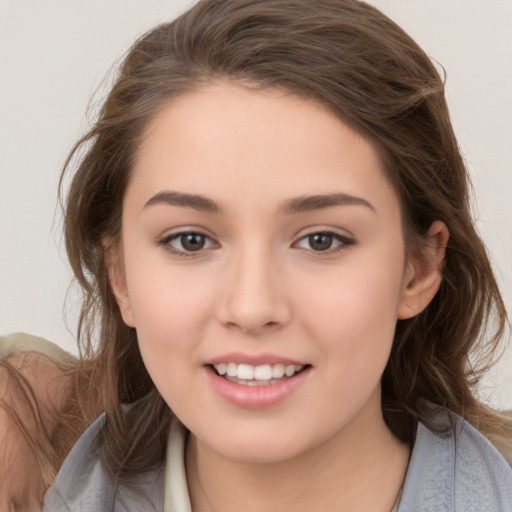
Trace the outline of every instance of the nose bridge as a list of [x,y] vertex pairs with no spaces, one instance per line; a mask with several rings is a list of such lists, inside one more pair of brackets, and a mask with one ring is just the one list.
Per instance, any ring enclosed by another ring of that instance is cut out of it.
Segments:
[[281,326],[288,321],[290,314],[286,291],[282,286],[282,278],[277,255],[269,245],[259,244],[250,241],[233,250],[228,263],[224,292],[220,306],[221,321],[232,326],[236,326],[245,332],[256,332],[264,328]]

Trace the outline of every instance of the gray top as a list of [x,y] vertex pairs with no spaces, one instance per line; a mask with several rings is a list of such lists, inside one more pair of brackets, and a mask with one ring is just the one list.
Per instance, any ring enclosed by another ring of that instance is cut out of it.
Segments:
[[[405,481],[398,512],[512,512],[512,469],[488,440],[468,423],[457,416],[450,413],[456,422],[452,435],[442,436],[433,433],[422,424],[418,426],[417,435]],[[129,511],[190,512],[191,508],[187,489],[184,462],[185,430],[176,419],[171,426],[166,467],[154,472],[140,475],[137,480],[138,493],[119,484],[115,491],[111,476],[99,461],[98,452],[104,416],[100,416],[83,434],[65,460],[54,485],[46,493],[43,512],[120,512]],[[438,421],[439,425],[448,424],[448,414],[439,414]]]

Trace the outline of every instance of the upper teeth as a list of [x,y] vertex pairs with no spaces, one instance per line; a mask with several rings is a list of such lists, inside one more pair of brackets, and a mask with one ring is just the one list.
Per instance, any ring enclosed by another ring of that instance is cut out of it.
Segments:
[[281,378],[285,375],[289,377],[303,369],[303,365],[290,365],[278,364],[272,365],[268,364],[257,366],[247,364],[225,363],[213,365],[218,373],[221,375],[226,375],[230,377],[237,377],[238,379],[249,380],[264,380],[277,379]]

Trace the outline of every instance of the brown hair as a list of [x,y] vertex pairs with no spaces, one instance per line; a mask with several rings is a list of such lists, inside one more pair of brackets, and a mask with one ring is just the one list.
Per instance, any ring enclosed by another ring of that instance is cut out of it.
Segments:
[[[252,88],[278,88],[321,102],[377,146],[402,206],[405,241],[409,252],[420,251],[428,228],[436,220],[443,221],[451,232],[441,288],[431,304],[415,318],[398,322],[392,352],[383,376],[383,413],[389,428],[402,440],[411,442],[418,420],[433,428],[430,403],[440,405],[462,415],[505,450],[510,423],[474,398],[475,386],[497,348],[506,326],[506,313],[486,251],[470,216],[468,175],[451,125],[444,94],[444,83],[429,58],[403,30],[372,6],[355,0],[203,0],[173,22],[158,26],[137,41],[128,52],[94,126],[74,147],[64,169],[75,168],[65,203],[65,237],[69,260],[84,296],[79,328],[82,357],[77,375],[81,380],[74,403],[86,409],[101,390],[101,405],[107,416],[104,457],[114,473],[123,478],[162,464],[171,412],[156,390],[141,360],[135,330],[124,325],[108,281],[105,240],[115,243],[120,237],[122,200],[137,149],[149,120],[172,98],[221,78]],[[486,335],[487,327],[494,327],[494,333]]]

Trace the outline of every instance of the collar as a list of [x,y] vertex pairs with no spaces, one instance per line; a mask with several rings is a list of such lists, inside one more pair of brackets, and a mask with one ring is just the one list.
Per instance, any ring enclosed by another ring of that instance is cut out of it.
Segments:
[[185,464],[185,448],[187,431],[178,419],[174,417],[171,424],[167,449],[167,456],[166,460],[164,512],[191,512],[191,506],[186,479]]
[[[398,512],[479,512],[491,510],[495,512],[512,512],[512,470],[502,456],[487,439],[467,422],[458,416],[441,408],[434,416],[436,424],[440,430],[446,429],[446,434],[434,433],[421,423],[418,425],[416,438],[404,484]],[[185,466],[185,447],[187,431],[175,417],[171,425],[167,453],[164,512],[191,512],[191,508],[186,479]]]

